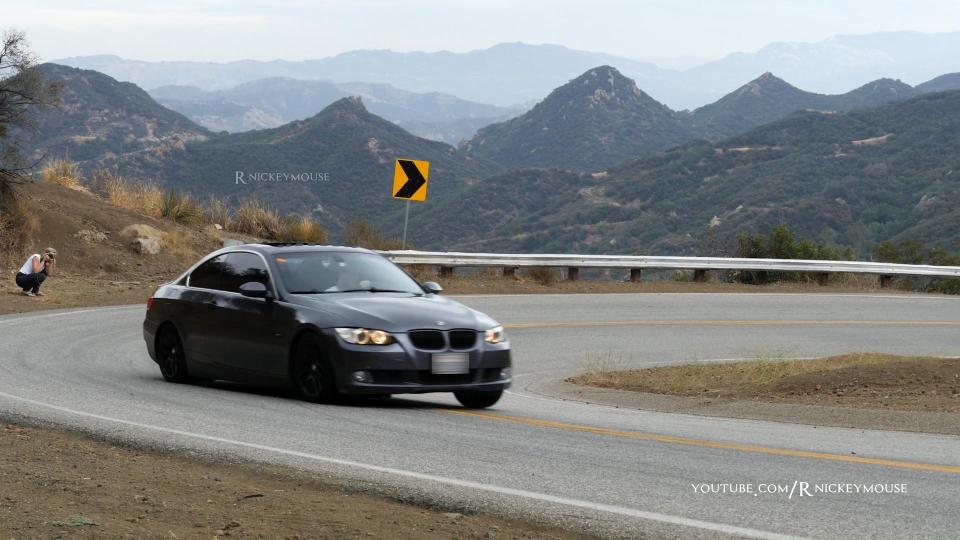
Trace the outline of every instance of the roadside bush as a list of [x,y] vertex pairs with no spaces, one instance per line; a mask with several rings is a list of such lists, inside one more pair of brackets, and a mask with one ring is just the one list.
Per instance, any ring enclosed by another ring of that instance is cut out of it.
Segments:
[[[852,250],[846,250],[842,255],[839,250],[808,239],[798,239],[786,224],[777,224],[766,234],[753,234],[745,233],[738,236],[735,257],[743,258],[790,259],[819,260],[838,260],[842,258],[853,259]],[[789,272],[740,271],[734,273],[734,279],[742,283],[759,284],[780,281],[810,281],[811,276]]]
[[62,159],[58,158],[47,161],[41,172],[41,177],[42,181],[59,185],[72,189],[79,190],[83,189],[82,182],[83,177],[78,165],[74,162],[67,159]]
[[326,243],[327,239],[326,231],[317,223],[311,219],[305,216],[291,216],[285,220],[279,237],[277,240],[285,242],[296,242],[322,244]]
[[278,214],[272,210],[251,199],[244,202],[237,211],[233,226],[232,231],[272,240],[278,239],[283,234],[283,224]]
[[204,209],[204,213],[207,220],[211,223],[220,225],[226,230],[231,229],[233,220],[231,211],[228,205],[223,200],[211,195]]
[[161,213],[164,202],[164,195],[161,189],[155,185],[128,181],[122,177],[108,172],[102,172],[98,179],[98,183],[102,183],[102,193],[107,201],[117,206],[153,217],[162,217]]
[[[926,249],[922,241],[907,239],[897,241],[882,241],[873,249],[873,259],[878,262],[885,262],[901,264],[927,264],[939,266],[960,266],[960,254],[952,254],[941,248],[934,248]],[[909,289],[942,294],[960,294],[960,278],[933,278],[901,277],[897,279],[899,288]]]
[[164,195],[160,203],[159,213],[161,217],[171,220],[178,224],[187,225],[201,221],[205,213],[202,208],[192,197],[173,191],[168,191]]
[[[367,221],[358,219],[352,221],[344,228],[343,235],[344,241],[346,245],[378,250],[397,250],[401,248],[401,242],[394,238],[389,238]],[[409,243],[407,248],[410,248]]]

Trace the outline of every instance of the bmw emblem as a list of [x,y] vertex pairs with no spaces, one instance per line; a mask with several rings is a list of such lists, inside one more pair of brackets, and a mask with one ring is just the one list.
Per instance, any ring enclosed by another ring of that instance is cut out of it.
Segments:
[[441,321],[436,321],[436,324],[439,326],[445,326],[445,322]]

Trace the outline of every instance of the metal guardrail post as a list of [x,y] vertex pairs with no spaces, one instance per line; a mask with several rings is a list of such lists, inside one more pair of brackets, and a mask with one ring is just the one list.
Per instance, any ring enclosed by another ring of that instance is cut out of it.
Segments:
[[513,266],[506,266],[508,267],[503,267],[503,277],[515,277],[516,273],[517,267]]
[[567,281],[575,281],[579,279],[579,267],[568,267],[567,272]]
[[817,281],[820,286],[827,286],[829,282],[830,273],[823,273],[819,273],[817,276]]
[[696,269],[694,272],[694,282],[703,283],[707,282],[707,270],[703,269]]
[[444,278],[452,277],[454,274],[454,267],[450,266],[440,265],[439,277]]
[[630,268],[630,275],[629,279],[631,282],[638,283],[642,281],[641,269],[637,268]]
[[893,276],[889,275],[881,275],[879,280],[880,288],[891,288],[893,283]]

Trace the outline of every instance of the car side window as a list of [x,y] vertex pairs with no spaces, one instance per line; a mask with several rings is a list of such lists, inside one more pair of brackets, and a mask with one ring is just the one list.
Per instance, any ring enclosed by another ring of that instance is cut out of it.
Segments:
[[190,274],[189,285],[193,287],[218,290],[222,288],[222,277],[226,260],[226,255],[221,255],[205,262],[199,266]]
[[270,288],[269,273],[263,259],[257,255],[250,253],[230,253],[224,266],[222,289],[229,292],[239,292],[242,284],[249,282],[259,282]]

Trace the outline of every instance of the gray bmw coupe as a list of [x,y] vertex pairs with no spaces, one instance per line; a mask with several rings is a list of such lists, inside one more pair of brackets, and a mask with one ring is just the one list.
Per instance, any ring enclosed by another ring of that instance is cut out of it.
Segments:
[[511,383],[511,352],[502,326],[488,316],[440,295],[441,287],[431,281],[422,284],[381,255],[364,249],[296,244],[251,244],[222,249],[206,256],[176,280],[160,287],[148,301],[143,330],[148,352],[167,381],[218,380],[293,387],[305,401],[329,402],[344,394],[387,395],[405,393],[452,392],[465,407],[482,408],[494,405]]

